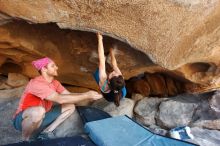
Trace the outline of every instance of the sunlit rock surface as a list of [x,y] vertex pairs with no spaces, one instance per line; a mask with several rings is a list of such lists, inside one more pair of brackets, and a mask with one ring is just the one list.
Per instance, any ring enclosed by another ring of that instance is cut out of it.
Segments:
[[[195,1],[185,0],[131,1],[101,1],[97,0],[85,1],[78,0],[74,1],[66,0],[61,1],[57,0],[34,1],[18,0],[4,1],[6,0],[0,0],[0,29],[1,35],[0,42],[1,54],[0,61],[1,65],[6,60],[8,66],[10,65],[17,70],[29,76],[36,75],[29,63],[35,58],[46,55],[54,59],[60,67],[61,73],[60,80],[65,83],[91,88],[96,88],[92,79],[91,74],[97,66],[97,57],[96,52],[97,48],[96,35],[89,33],[70,31],[73,30],[78,30],[95,32],[99,31],[106,35],[117,39],[130,45],[131,47],[115,40],[108,38],[105,43],[106,54],[110,46],[117,43],[118,51],[117,58],[119,62],[119,66],[127,79],[141,72],[155,72],[167,69],[171,71],[173,75],[182,77],[194,83],[199,83],[195,86],[189,85],[191,92],[205,92],[216,89],[220,85],[219,76],[220,71],[219,67],[220,43],[220,4],[218,0],[197,0]],[[31,24],[38,23],[56,23],[58,26],[51,24],[32,25],[21,22],[9,22],[16,20],[24,20]],[[155,63],[161,67],[153,66]],[[72,30],[60,30],[68,28]],[[137,53],[137,49],[143,53]],[[202,88],[197,86],[202,84]]]
[[[93,78],[93,74],[98,66],[97,46],[97,42],[96,35],[91,33],[67,30],[63,30],[59,29],[56,25],[52,24],[36,25],[31,25],[24,22],[14,22],[4,25],[0,26],[0,34],[1,32],[0,41],[0,54],[4,60],[0,68],[1,72],[6,74],[9,72],[18,72],[31,77],[38,75],[37,71],[32,67],[31,62],[35,59],[40,57],[47,56],[51,57],[57,64],[59,68],[59,79],[62,83],[89,88],[97,89],[97,86]],[[104,42],[107,54],[109,52],[109,48],[113,46],[116,50],[116,55],[118,62],[120,68],[126,78],[130,77],[134,74],[138,74],[144,71],[148,66],[153,64],[146,55],[138,51],[133,49],[127,45],[119,41],[108,38],[104,38]]]

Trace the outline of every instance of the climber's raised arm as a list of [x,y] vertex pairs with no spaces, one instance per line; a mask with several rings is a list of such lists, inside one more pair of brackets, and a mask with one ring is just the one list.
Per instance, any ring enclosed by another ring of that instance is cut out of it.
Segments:
[[104,84],[105,80],[106,82],[107,77],[105,63],[104,47],[103,46],[103,38],[101,34],[99,33],[97,33],[98,43],[98,48],[99,64],[99,73],[100,83],[101,85]]
[[122,75],[122,74],[119,68],[118,67],[117,62],[115,56],[114,49],[112,48],[110,48],[110,53],[112,66],[114,71],[120,75]]

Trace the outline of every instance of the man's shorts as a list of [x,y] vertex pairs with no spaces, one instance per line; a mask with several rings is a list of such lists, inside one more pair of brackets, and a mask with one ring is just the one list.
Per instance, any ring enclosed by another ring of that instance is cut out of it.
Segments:
[[[49,126],[61,113],[61,105],[54,105],[49,112],[46,113],[44,118],[39,129],[42,130]],[[13,120],[13,124],[16,130],[22,131],[22,122],[23,118],[22,117],[23,111],[21,112],[17,115],[16,116]]]

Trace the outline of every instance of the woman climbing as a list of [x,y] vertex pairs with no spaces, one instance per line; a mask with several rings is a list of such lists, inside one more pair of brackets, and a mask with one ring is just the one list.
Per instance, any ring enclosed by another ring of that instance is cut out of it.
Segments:
[[120,99],[121,99],[126,96],[126,93],[125,82],[121,72],[117,65],[116,59],[114,53],[114,51],[111,47],[110,52],[111,62],[113,70],[108,76],[106,72],[105,59],[103,43],[103,39],[102,35],[98,33],[97,35],[98,41],[98,49],[99,63],[99,67],[94,74],[94,77],[100,88],[101,92],[106,100],[112,102],[110,101],[114,101],[115,105],[118,106],[120,105]]

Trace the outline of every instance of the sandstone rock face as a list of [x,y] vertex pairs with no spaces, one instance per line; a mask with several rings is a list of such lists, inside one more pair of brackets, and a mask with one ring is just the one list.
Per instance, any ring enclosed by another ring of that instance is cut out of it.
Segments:
[[27,77],[20,74],[13,73],[9,73],[8,76],[9,77],[1,76],[0,74],[0,103],[2,103],[10,101],[17,99],[19,99],[21,97],[24,90],[29,80]]
[[169,77],[165,77],[166,86],[167,90],[167,94],[170,96],[174,96],[179,94],[180,92],[181,94],[181,90],[179,88],[178,90],[178,85],[175,84],[179,84],[173,80],[173,79]]
[[11,21],[12,19],[10,16],[0,13],[0,25],[1,25],[5,24]]
[[1,54],[0,59],[0,66],[6,61],[7,57],[6,56],[2,56]]
[[145,78],[147,81],[150,87],[150,91],[151,95],[156,96],[167,96],[168,94],[166,86],[166,83],[162,75],[158,74],[145,74]]
[[29,81],[29,79],[25,76],[21,74],[13,73],[9,73],[8,75],[8,79],[6,83],[8,83],[6,84],[12,87],[18,87],[26,85]]
[[3,76],[0,76],[0,90],[9,89],[13,88],[12,87],[6,84],[7,81],[7,77]]
[[133,95],[131,94],[140,94],[146,97],[150,96],[153,97],[158,97],[175,96],[182,93],[187,91],[185,87],[188,83],[187,84],[180,80],[178,80],[173,77],[171,77],[166,74],[156,73],[150,74],[145,72],[145,75],[141,74],[137,76],[133,77],[126,81],[127,95],[128,98],[132,98]]
[[135,94],[137,93],[142,95],[146,97],[147,96],[149,96],[151,89],[147,81],[140,78],[134,77],[130,79],[126,82],[126,87],[128,91],[127,93],[127,97],[132,97],[132,93]]
[[[59,74],[58,79],[63,83],[77,86],[87,88],[98,89],[98,86],[95,81],[92,74],[93,74],[98,66],[97,46],[97,42],[96,35],[91,33],[67,30],[61,30],[56,26],[52,24],[40,25],[32,25],[22,22],[16,22],[12,23],[9,23],[0,27],[0,34],[1,32],[0,41],[0,54],[6,57],[5,61],[0,68],[0,72],[4,74],[13,73],[20,73],[29,77],[33,77],[40,74],[32,67],[31,63],[34,59],[39,58],[44,56],[48,56],[54,60],[59,67],[58,72]],[[104,37],[104,41],[106,53],[108,53],[111,46],[114,45],[117,47],[116,56],[118,63],[119,67],[124,75],[127,79],[134,75],[142,72],[150,65],[152,65],[152,63],[146,55],[137,51],[133,49],[127,45],[119,41]]]
[[[86,2],[76,1],[72,2],[67,0],[61,1],[46,0],[45,2],[39,1],[32,2],[30,1],[24,1],[16,0],[12,2],[1,0],[1,11],[11,16],[20,18],[37,23],[56,22],[60,27],[64,28],[83,29],[92,31],[96,30],[100,30],[109,34],[110,35],[116,35],[120,38],[141,49],[145,52],[149,52],[154,60],[165,65],[172,61],[178,63],[181,59],[176,56],[172,56],[173,53],[177,53],[181,48],[195,47],[195,48],[205,42],[205,38],[197,36],[197,34],[205,35],[208,26],[212,26],[208,31],[214,33],[213,29],[217,28],[219,21],[204,25],[204,22],[218,17],[219,11],[217,11],[219,7],[217,0],[206,1],[198,1],[192,4],[190,1],[176,0],[168,1],[164,0],[154,1],[135,1],[131,2],[121,1],[99,1],[95,0]],[[180,58],[184,58],[189,52],[186,50],[181,54]],[[189,44],[185,45],[182,39],[188,40]],[[170,61],[164,59],[171,57]],[[193,41],[189,39],[194,37],[196,36]],[[171,63],[169,68],[174,68],[177,66],[171,67]],[[156,57],[161,54],[163,57]],[[178,47],[182,47],[176,50],[174,50]],[[163,51],[162,52],[163,48],[168,48]]]
[[[173,73],[198,84],[209,85],[204,89],[212,90],[208,87],[212,85],[212,89],[220,86],[219,77],[220,70],[219,65],[220,31],[219,27],[220,21],[220,2],[217,0],[198,0],[194,1],[186,0],[160,0],[140,1],[136,0],[131,2],[125,1],[102,1],[94,0],[82,2],[81,0],[71,1],[67,0],[59,1],[52,0],[38,1],[15,0],[11,1],[0,0],[0,9],[1,13],[0,18],[0,29],[1,35],[0,42],[1,53],[3,57],[7,57],[6,62],[15,67],[14,71],[19,71],[25,73],[30,76],[36,75],[29,63],[35,58],[46,55],[52,57],[60,66],[62,76],[60,78],[62,82],[92,88],[92,78],[88,76],[97,66],[90,62],[96,60],[94,50],[96,50],[96,40],[94,35],[84,36],[85,33],[71,33],[67,30],[60,32],[60,28],[95,32],[99,31],[109,36],[122,41],[128,44],[147,55],[151,60],[140,62],[135,59],[128,61],[135,56],[128,48],[119,46],[119,56],[125,57],[119,57],[120,67],[127,78],[141,72],[147,71],[146,66],[153,63],[173,71]],[[13,19],[20,20],[24,20],[30,23],[56,23],[59,27],[44,25],[29,25],[16,22],[5,24]],[[85,82],[81,83],[77,78],[84,78]],[[86,37],[89,42],[83,42]],[[82,38],[81,41],[74,38]],[[137,60],[143,60],[140,56]],[[75,79],[68,79],[74,76]],[[62,61],[64,57],[67,61]],[[1,56],[1,60],[5,60]],[[129,68],[133,68],[131,72]],[[154,67],[153,71],[157,70]],[[125,58],[129,60],[122,60]]]

